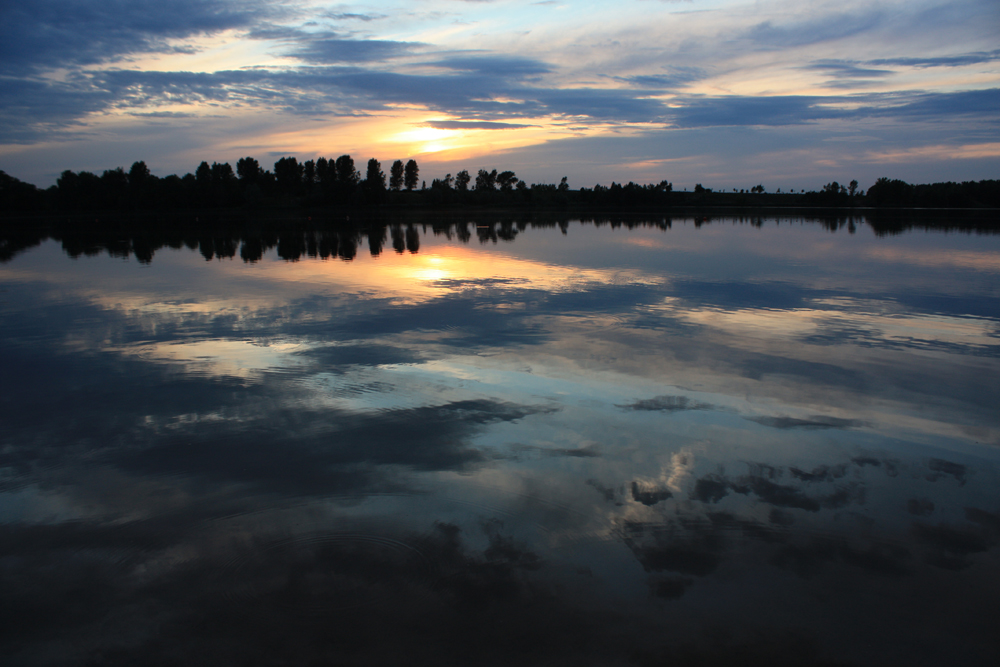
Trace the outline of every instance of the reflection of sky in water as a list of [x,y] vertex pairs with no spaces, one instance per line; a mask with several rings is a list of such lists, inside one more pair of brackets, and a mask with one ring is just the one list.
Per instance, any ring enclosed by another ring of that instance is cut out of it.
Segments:
[[[169,642],[178,656],[221,654],[223,662],[397,662],[572,661],[607,665],[629,656],[643,664],[701,659],[727,663],[747,654],[781,665],[836,658],[861,664],[975,662],[994,654],[1000,509],[996,448],[1000,443],[1000,244],[995,237],[931,233],[874,238],[863,225],[851,236],[807,224],[702,226],[676,221],[671,229],[527,228],[512,243],[468,245],[421,228],[419,252],[327,260],[211,260],[189,250],[160,250],[148,266],[103,256],[69,259],[50,241],[0,266],[4,430],[0,504],[5,609],[22,609],[4,640],[21,664],[128,663]],[[204,613],[220,619],[211,631],[200,630]]]

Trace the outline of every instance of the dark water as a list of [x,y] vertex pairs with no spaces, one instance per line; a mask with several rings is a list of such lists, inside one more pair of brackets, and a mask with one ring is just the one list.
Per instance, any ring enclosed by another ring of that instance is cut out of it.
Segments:
[[5,665],[358,665],[995,664],[1000,638],[1000,235],[919,230],[878,237],[863,219],[836,232],[804,220],[764,220],[762,226],[674,219],[670,227],[412,225],[365,234],[297,233],[278,237],[189,239],[172,249],[125,238],[104,244],[65,237],[7,253],[0,267],[0,640]]

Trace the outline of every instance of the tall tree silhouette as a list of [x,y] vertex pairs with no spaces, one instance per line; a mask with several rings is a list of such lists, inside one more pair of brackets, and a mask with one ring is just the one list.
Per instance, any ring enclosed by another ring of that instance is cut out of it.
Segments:
[[419,168],[415,160],[411,159],[406,163],[404,170],[404,180],[405,186],[408,191],[412,191],[416,188],[418,181]]
[[370,158],[367,164],[366,175],[364,183],[364,188],[369,198],[369,201],[376,202],[380,202],[386,187],[385,178],[385,174],[381,170],[379,161],[374,158]]
[[358,182],[359,176],[356,171],[353,159],[350,155],[343,155],[337,158],[335,165],[337,176],[337,181],[342,184],[353,186]]
[[395,160],[391,166],[390,171],[390,178],[389,182],[390,188],[394,191],[399,191],[403,185],[404,173],[404,166],[402,160]]

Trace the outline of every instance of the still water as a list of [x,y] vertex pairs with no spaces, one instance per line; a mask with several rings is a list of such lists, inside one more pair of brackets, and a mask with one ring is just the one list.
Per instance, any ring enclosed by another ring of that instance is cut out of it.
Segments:
[[355,665],[996,664],[1000,642],[1000,235],[921,229],[878,235],[864,219],[828,225],[794,217],[756,221],[672,219],[632,224],[420,223],[341,233],[319,231],[189,238],[166,245],[125,238],[102,244],[58,235],[6,250],[0,268],[0,639],[5,665]]

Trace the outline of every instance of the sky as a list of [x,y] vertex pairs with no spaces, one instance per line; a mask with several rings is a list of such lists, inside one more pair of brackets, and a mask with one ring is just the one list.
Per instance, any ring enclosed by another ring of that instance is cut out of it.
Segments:
[[573,188],[601,183],[671,181],[678,190],[700,184],[715,188],[818,189],[828,182],[857,180],[864,189],[883,176],[915,183],[1000,178],[1000,4],[995,0],[836,0],[681,0],[561,1],[555,0],[418,0],[363,3],[276,0],[0,0],[0,170],[41,187],[52,185],[64,169],[100,172],[142,159],[156,176],[193,172],[201,161],[230,163],[249,155],[268,168],[283,155],[305,160],[351,154],[357,164],[415,159],[426,182],[463,169],[510,169],[528,183],[555,183],[565,175]]

